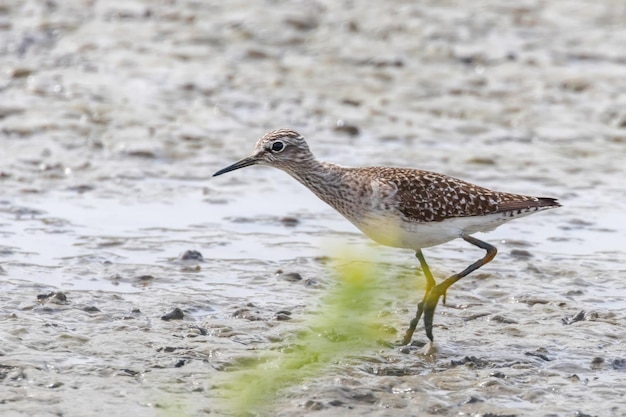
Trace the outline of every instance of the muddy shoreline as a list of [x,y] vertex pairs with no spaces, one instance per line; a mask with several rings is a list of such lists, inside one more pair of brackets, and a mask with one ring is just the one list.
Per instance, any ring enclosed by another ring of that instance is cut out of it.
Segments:
[[[229,415],[218,381],[263,354],[284,352],[324,309],[323,297],[336,283],[332,262],[346,247],[362,263],[374,257],[385,272],[381,282],[382,317],[399,340],[415,308],[423,283],[412,252],[374,246],[346,221],[285,174],[268,168],[251,168],[215,179],[210,174],[248,154],[265,131],[288,126],[303,133],[318,158],[346,165],[385,165],[415,167],[446,173],[493,189],[557,197],[565,207],[510,223],[482,237],[500,249],[494,262],[455,285],[435,318],[436,354],[423,355],[424,333],[419,327],[409,349],[388,345],[328,365],[324,372],[280,390],[269,415],[356,416],[514,415],[519,416],[626,416],[625,296],[626,234],[623,162],[626,151],[625,8],[620,2],[428,2],[424,3],[258,2],[24,2],[11,0],[0,5],[0,413],[4,416],[109,415]],[[481,254],[461,241],[424,251],[438,280],[464,268]]]

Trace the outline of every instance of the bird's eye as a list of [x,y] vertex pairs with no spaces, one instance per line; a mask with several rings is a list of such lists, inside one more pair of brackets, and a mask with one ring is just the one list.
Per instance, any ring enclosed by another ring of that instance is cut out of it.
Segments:
[[285,149],[283,148],[285,147],[283,143],[279,141],[272,143],[271,150],[274,152],[280,152]]

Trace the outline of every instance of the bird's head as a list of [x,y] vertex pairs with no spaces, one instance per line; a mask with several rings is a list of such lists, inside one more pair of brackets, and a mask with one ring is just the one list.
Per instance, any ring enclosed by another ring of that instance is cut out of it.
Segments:
[[253,165],[266,165],[275,167],[288,172],[293,172],[297,170],[298,165],[313,157],[303,136],[293,130],[287,129],[281,129],[268,132],[258,141],[252,154],[214,173],[213,176],[217,176],[238,169]]

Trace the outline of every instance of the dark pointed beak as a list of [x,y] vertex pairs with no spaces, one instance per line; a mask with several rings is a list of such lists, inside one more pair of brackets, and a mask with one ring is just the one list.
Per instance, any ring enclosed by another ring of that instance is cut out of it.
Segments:
[[212,175],[213,177],[221,175],[225,173],[256,164],[260,161],[254,156],[249,156],[222,169],[216,172]]

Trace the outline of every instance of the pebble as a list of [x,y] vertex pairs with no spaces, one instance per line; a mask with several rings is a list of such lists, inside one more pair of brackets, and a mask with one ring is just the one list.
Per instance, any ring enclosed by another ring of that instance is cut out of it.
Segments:
[[67,304],[67,298],[65,294],[61,292],[50,292],[46,294],[41,294],[37,295],[37,299],[40,304],[50,303],[57,304]]
[[284,280],[291,282],[297,282],[302,280],[303,279],[302,277],[299,273],[295,272],[291,272],[287,273],[281,274],[281,278]]
[[202,254],[199,251],[195,250],[186,250],[186,251],[180,254],[178,258],[181,261],[191,261],[204,262],[204,258]]
[[166,321],[173,320],[179,320],[183,319],[184,315],[183,311],[179,308],[177,307],[172,310],[161,317],[161,319]]
[[280,220],[283,225],[287,227],[293,227],[297,226],[300,222],[297,218],[293,217],[284,217]]

